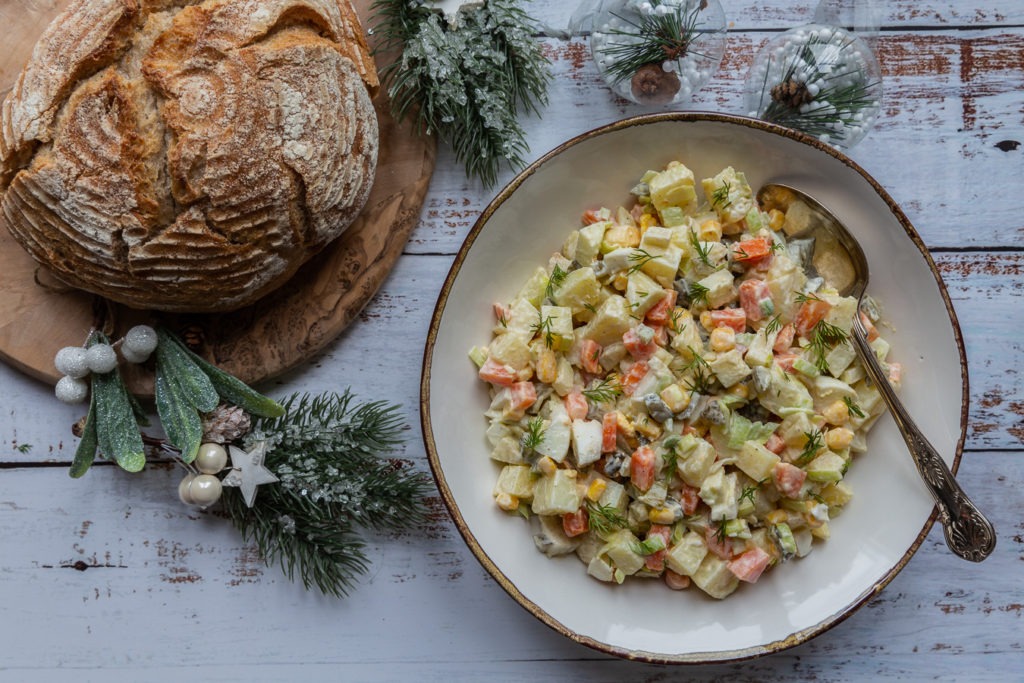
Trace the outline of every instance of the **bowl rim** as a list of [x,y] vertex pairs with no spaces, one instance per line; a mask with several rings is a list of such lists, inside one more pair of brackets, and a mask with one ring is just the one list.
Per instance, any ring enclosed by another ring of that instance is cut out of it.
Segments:
[[894,579],[920,547],[938,516],[934,508],[914,541],[896,564],[858,597],[822,621],[774,642],[740,649],[680,654],[657,653],[618,647],[572,631],[523,594],[490,558],[470,530],[445,479],[433,434],[430,407],[431,366],[441,319],[451,290],[474,242],[491,217],[528,178],[569,148],[598,137],[633,127],[666,122],[690,123],[709,122],[741,126],[790,139],[828,154],[860,175],[883,201],[921,254],[933,276],[948,314],[959,356],[962,383],[960,419],[960,433],[957,439],[951,471],[957,473],[965,443],[969,406],[969,380],[966,353],[961,329],[946,286],[924,242],[900,207],[878,181],[844,153],[807,134],[754,118],[714,112],[691,111],[645,114],[629,117],[586,131],[558,145],[522,170],[496,195],[478,217],[456,255],[437,298],[427,334],[422,362],[420,394],[420,416],[423,440],[432,473],[443,501],[465,543],[482,566],[519,605],[550,628],[571,640],[601,652],[630,660],[661,664],[701,664],[731,662],[756,658],[795,647],[830,629],[850,616]]

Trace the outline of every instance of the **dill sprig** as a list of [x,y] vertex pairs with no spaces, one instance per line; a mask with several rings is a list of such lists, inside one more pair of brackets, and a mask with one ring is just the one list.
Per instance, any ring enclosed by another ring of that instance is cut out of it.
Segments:
[[642,270],[644,266],[656,257],[642,248],[635,248],[629,256],[628,259],[633,265],[628,269],[628,274],[632,274]]
[[688,291],[691,303],[693,305],[701,304],[708,305],[708,297],[710,290],[705,286],[698,282],[688,283]]
[[619,529],[627,528],[628,523],[626,518],[616,507],[609,505],[602,505],[587,499],[586,506],[589,522],[589,528],[599,535],[603,537]]
[[545,297],[550,300],[554,301],[554,293],[564,282],[568,274],[568,272],[563,269],[557,264],[555,264],[549,277],[545,289]]
[[854,402],[852,398],[846,395],[842,400],[846,405],[849,411],[849,413],[859,418],[865,418],[866,415],[858,404]]
[[710,245],[701,241],[695,231],[691,229],[689,232],[689,242],[698,259],[707,267],[714,267],[710,260]]
[[764,328],[767,335],[775,333],[781,330],[782,327],[781,316],[777,315],[771,318]]
[[813,429],[809,432],[803,432],[807,440],[802,451],[795,460],[796,466],[803,466],[812,460],[823,447],[823,435],[821,430]]
[[526,429],[521,440],[521,446],[524,452],[536,450],[545,439],[545,430],[543,418],[538,416],[528,421]]
[[846,341],[849,337],[842,329],[821,319],[811,330],[809,347],[814,365],[823,373],[829,372],[829,367],[825,357],[828,351],[837,345]]
[[584,389],[581,393],[587,399],[596,403],[605,403],[613,400],[622,394],[622,388],[616,375],[603,380],[597,384],[588,389]]
[[693,378],[684,380],[684,384],[692,391],[704,394],[709,393],[711,382],[711,369],[709,363],[697,352],[693,348],[687,347],[692,356],[691,360],[682,368],[682,372],[692,372]]
[[289,580],[297,574],[307,589],[314,585],[325,594],[343,598],[369,566],[360,529],[399,531],[423,522],[427,516],[424,499],[431,487],[428,479],[405,461],[380,457],[396,448],[406,427],[395,406],[379,401],[356,404],[350,391],[340,394],[294,395],[282,403],[287,411],[279,418],[258,418],[246,443],[259,438],[271,444],[264,465],[278,476],[279,484],[263,486],[251,509],[247,506],[238,488],[226,488],[221,499],[228,516],[246,539],[253,540],[266,564],[278,563]]
[[545,346],[550,349],[553,349],[555,344],[554,333],[552,329],[552,325],[553,321],[552,316],[539,316],[538,322],[531,326],[531,331],[535,336],[538,335],[542,336]]
[[[612,76],[614,84],[630,79],[642,67],[648,64],[660,64],[667,60],[678,60],[690,55],[707,56],[693,48],[704,31],[699,28],[701,22],[701,4],[688,11],[681,5],[664,14],[652,13],[642,15],[635,21],[619,14],[611,13],[626,24],[626,28],[612,29],[604,32],[610,36],[617,36],[626,40],[607,45],[602,51],[611,63],[607,73]],[[662,5],[661,0],[652,0],[651,5],[656,6]]]
[[731,188],[730,184],[726,180],[723,185],[717,188],[712,192],[710,201],[712,208],[726,208],[732,204],[731,200],[729,199]]
[[547,90],[551,77],[548,61],[534,35],[531,18],[512,0],[490,0],[478,9],[460,10],[454,24],[421,0],[374,0],[373,32],[382,38],[375,54],[394,52],[400,56],[381,70],[381,77],[391,101],[392,112],[398,120],[410,119],[422,135],[437,134],[448,142],[469,176],[478,178],[487,186],[494,185],[503,162],[514,168],[522,167],[528,147],[516,113],[521,109],[536,114],[547,101]]

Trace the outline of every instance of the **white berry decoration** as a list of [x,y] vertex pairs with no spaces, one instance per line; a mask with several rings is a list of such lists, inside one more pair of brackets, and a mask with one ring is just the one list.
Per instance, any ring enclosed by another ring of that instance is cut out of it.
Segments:
[[84,379],[68,376],[64,376],[57,383],[55,389],[56,397],[62,402],[71,404],[83,402],[88,395],[89,387],[89,383]]
[[54,360],[54,365],[59,372],[69,377],[78,379],[87,376],[90,370],[87,361],[87,350],[83,347],[70,346],[60,349],[57,353]]
[[215,474],[223,470],[227,463],[228,457],[227,452],[223,446],[215,443],[205,443],[200,446],[194,462],[195,466],[204,474]]
[[206,507],[213,504],[220,498],[222,491],[222,485],[220,480],[216,477],[210,474],[195,475],[188,487],[189,495],[195,505],[202,507]]
[[121,354],[125,361],[129,363],[138,364],[144,363],[148,359],[151,354],[147,353],[143,354],[133,350],[126,346],[122,345],[121,350]]
[[140,357],[144,360],[156,349],[158,340],[156,331],[151,327],[147,325],[138,325],[128,330],[123,339],[122,346],[122,353],[129,362],[142,362],[130,359],[129,354],[134,357]]
[[99,343],[92,346],[86,352],[86,361],[90,370],[101,375],[110,372],[116,368],[117,364],[117,357],[112,347],[108,344]]
[[196,476],[195,474],[189,473],[180,481],[178,488],[178,494],[181,501],[187,505],[192,505],[196,504],[190,492],[190,486]]

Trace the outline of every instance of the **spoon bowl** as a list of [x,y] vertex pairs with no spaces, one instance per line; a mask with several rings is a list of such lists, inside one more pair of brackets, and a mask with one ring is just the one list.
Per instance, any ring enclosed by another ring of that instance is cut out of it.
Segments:
[[[920,473],[937,505],[947,544],[954,553],[967,560],[979,562],[991,555],[996,543],[995,531],[988,519],[981,513],[958,484],[948,466],[918,427],[896,394],[867,340],[864,323],[859,315],[854,317],[850,339],[871,381],[877,386],[901,433]],[[810,240],[813,247],[807,268],[809,276],[819,277],[841,295],[857,298],[859,312],[869,281],[868,262],[858,242],[840,221],[822,204],[804,192],[784,184],[765,184],[758,192],[758,200],[763,210],[776,209],[786,214],[786,232],[789,239]]]

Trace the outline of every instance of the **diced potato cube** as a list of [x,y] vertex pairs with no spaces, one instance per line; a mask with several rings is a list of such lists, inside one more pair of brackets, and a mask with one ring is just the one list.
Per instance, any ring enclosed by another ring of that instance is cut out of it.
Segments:
[[645,558],[634,550],[639,546],[639,539],[627,530],[620,530],[610,536],[598,555],[608,557],[612,565],[627,575],[634,574],[645,565]]
[[564,306],[541,306],[538,335],[550,349],[565,351],[572,347],[573,335],[572,309]]
[[693,576],[698,570],[708,551],[707,546],[703,538],[697,533],[690,531],[666,553],[665,562],[669,569],[684,576]]
[[507,365],[518,371],[527,367],[532,359],[531,353],[526,340],[518,335],[506,334],[496,336],[492,341],[489,347],[489,357],[499,363]]
[[596,555],[588,562],[587,573],[594,578],[601,581],[608,582],[614,581],[614,577],[615,567],[605,558],[600,555]]
[[724,467],[719,466],[714,468],[701,484],[699,494],[700,498],[711,508],[710,518],[714,521],[733,519],[737,516],[738,486],[736,473],[725,473]]
[[584,227],[580,229],[575,251],[575,260],[582,266],[590,266],[594,261],[599,252],[600,246],[603,240],[606,230],[611,227],[611,223],[606,221],[600,221]]
[[748,440],[741,447],[736,457],[736,466],[756,482],[760,481],[771,476],[774,468],[780,461],[779,456],[772,452],[756,441]]
[[576,374],[571,362],[565,357],[560,355],[557,361],[557,369],[555,381],[551,384],[556,394],[563,397],[572,391],[575,385]]
[[525,298],[516,298],[509,307],[510,314],[505,322],[504,329],[496,328],[496,332],[518,336],[528,342],[533,338],[536,325],[540,315],[539,310]]
[[728,388],[751,375],[752,371],[745,361],[741,352],[734,348],[724,353],[719,353],[715,359],[709,362],[709,366],[723,386]]
[[675,279],[684,253],[682,249],[674,245],[669,245],[662,253],[644,262],[642,270],[656,280],[664,287],[669,288]]
[[576,484],[576,470],[558,469],[553,474],[540,477],[535,484],[531,509],[536,515],[558,515],[574,513],[579,509],[581,502],[580,497]]
[[641,319],[647,311],[659,302],[666,294],[664,288],[657,282],[643,272],[638,271],[629,274],[626,292],[626,298],[630,306],[632,315]]
[[676,206],[686,210],[692,208],[696,199],[694,173],[683,164],[675,164],[654,176],[648,183],[652,203],[659,212],[670,206]]
[[516,298],[524,299],[531,303],[535,308],[540,306],[546,291],[548,280],[548,273],[542,266],[537,268],[521,289]]
[[573,552],[580,545],[580,540],[576,538],[569,538],[564,531],[560,516],[550,515],[536,516],[536,532],[533,538],[536,546],[539,551],[550,557],[565,555]]
[[607,298],[609,294],[597,279],[592,268],[584,267],[570,272],[559,287],[554,292],[554,300],[558,305],[571,308],[573,315],[578,317],[584,313],[589,313],[590,308],[597,308]]
[[675,317],[675,323],[676,331],[670,343],[673,349],[686,361],[692,360],[694,352],[699,353],[703,348],[703,342],[695,320],[691,317],[687,311],[683,310],[681,314]]
[[610,295],[599,307],[594,317],[584,328],[583,336],[594,341],[603,346],[616,342],[621,341],[623,335],[635,322],[631,316],[633,312],[626,298],[618,295]]
[[514,496],[522,500],[529,500],[533,497],[535,475],[532,474],[531,469],[528,465],[505,465],[499,475],[493,491],[495,496],[503,493]]
[[699,568],[693,573],[692,578],[695,585],[709,595],[717,599],[724,599],[734,592],[739,584],[739,580],[728,568],[726,561],[713,554],[708,553],[704,558]]
[[737,293],[734,284],[734,276],[729,270],[723,269],[714,272],[700,280],[698,284],[707,289],[707,308],[712,309],[719,308],[736,299]]
[[743,173],[735,171],[731,165],[712,178],[702,179],[702,185],[705,196],[711,208],[715,210],[723,223],[736,223],[745,218],[753,206],[752,191]]
[[819,455],[806,466],[807,479],[816,482],[839,482],[843,477],[847,467],[847,460],[838,454],[826,450]]
[[679,442],[680,457],[677,461],[677,471],[679,475],[688,485],[699,488],[715,464],[716,453],[714,447],[703,439],[698,439],[688,435]]
[[669,246],[673,232],[670,228],[655,226],[650,226],[642,235],[640,247],[649,253],[654,254],[660,254]]
[[842,373],[846,371],[856,358],[856,352],[851,343],[847,342],[842,342],[835,346],[826,353],[825,358],[829,373],[834,377],[842,377]]

